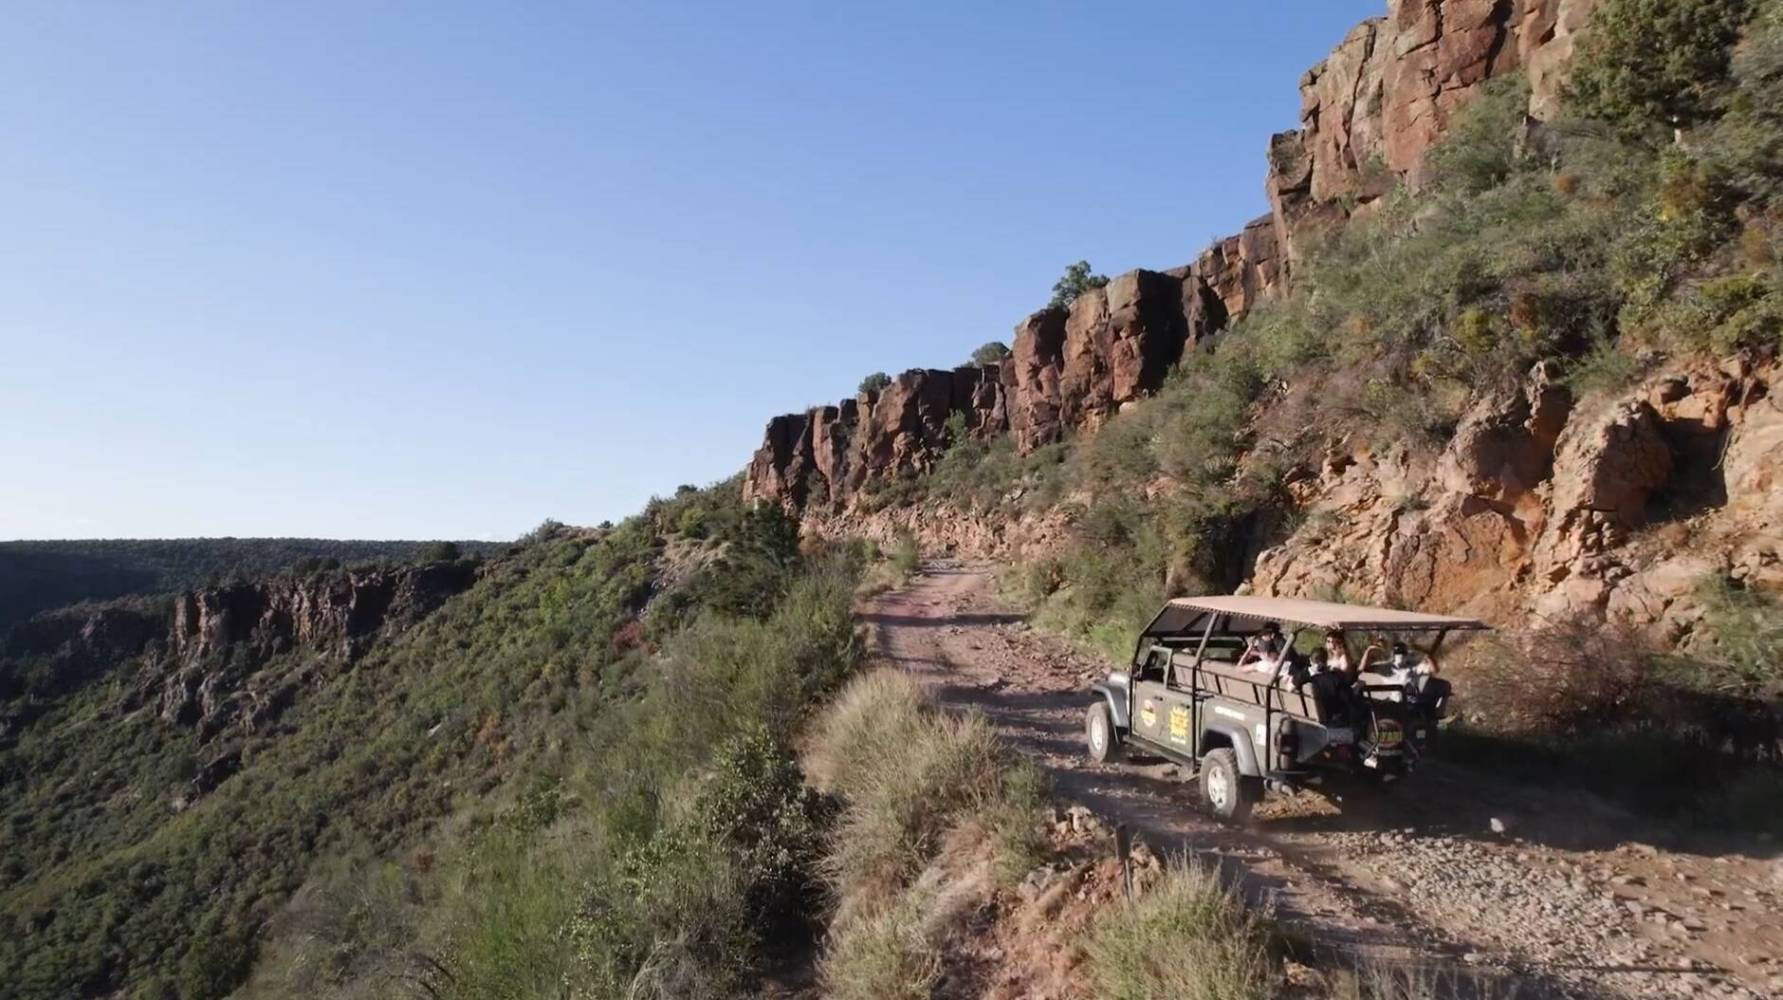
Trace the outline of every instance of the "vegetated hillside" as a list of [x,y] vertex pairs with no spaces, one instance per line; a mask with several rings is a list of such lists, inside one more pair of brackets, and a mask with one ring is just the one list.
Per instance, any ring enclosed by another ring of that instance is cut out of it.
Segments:
[[[188,591],[172,601],[90,605],[13,630],[0,664],[0,997],[221,996],[240,985],[263,948],[269,920],[297,927],[271,950],[291,961],[266,965],[255,989],[271,994],[359,989],[388,996],[395,975],[441,975],[434,995],[492,996],[506,977],[581,976],[588,982],[628,981],[677,921],[704,922],[713,973],[739,980],[757,968],[762,912],[789,913],[774,856],[752,861],[750,832],[687,825],[678,795],[722,744],[737,768],[777,768],[790,720],[849,663],[855,647],[847,609],[854,562],[800,555],[793,524],[775,509],[745,510],[733,483],[702,492],[689,489],[610,530],[579,530],[548,524],[504,556],[357,570],[323,569]],[[542,891],[528,854],[560,814],[594,828],[544,898],[513,902],[589,914],[575,944],[556,936],[560,962],[549,969],[502,950],[521,917],[497,911],[505,891]],[[398,871],[428,882],[428,925],[373,924],[350,903],[325,922],[337,939],[321,953],[305,920],[327,893],[322,863],[360,889]],[[761,880],[759,895],[731,896],[724,874]],[[726,913],[696,901],[702,891],[732,906]],[[672,900],[639,898],[638,878]],[[321,887],[286,909],[306,879]],[[677,882],[644,877],[647,869],[677,874]],[[421,936],[392,943],[405,926]]]
[[408,561],[430,557],[450,545],[467,554],[494,553],[506,545],[477,542],[376,541],[285,538],[202,538],[194,539],[139,539],[0,542],[0,631],[39,612],[87,600],[103,601],[125,596],[166,593],[234,577],[255,578],[290,568],[321,568],[381,560]]
[[1171,594],[1247,589],[1477,613],[1510,629],[1503,643],[1479,643],[1456,661],[1478,660],[1469,720],[1518,747],[1569,752],[1534,759],[1675,810],[1717,783],[1687,768],[1710,750],[1733,812],[1773,824],[1777,773],[1745,765],[1776,760],[1783,623],[1783,399],[1776,393],[1783,304],[1783,3],[1729,1],[1481,4],[1394,2],[1303,79],[1303,128],[1272,143],[1268,187],[1276,211],[1183,269],[1125,274],[1021,323],[1009,358],[992,368],[910,372],[841,406],[775,419],[748,472],[747,494],[788,505],[813,535],[915,535],[929,545],[1000,558],[1045,620],[1123,655],[1139,622]]

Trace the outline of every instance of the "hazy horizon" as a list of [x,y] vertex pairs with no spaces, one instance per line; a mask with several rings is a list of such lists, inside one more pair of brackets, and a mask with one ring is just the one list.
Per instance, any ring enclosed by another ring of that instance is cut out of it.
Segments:
[[848,396],[867,372],[954,366],[1042,304],[1064,265],[1086,257],[1103,273],[1181,265],[1267,208],[1263,187],[1268,134],[1297,124],[1296,79],[1381,2],[1293,0],[1268,13],[1180,4],[1044,5],[1021,14],[936,4],[840,11],[818,5],[532,8],[501,13],[452,3],[417,12],[326,3],[298,8],[32,5],[19,9],[0,111],[14,140],[1,158],[0,325],[12,363],[0,378],[0,460],[13,473],[0,488],[0,539],[298,537],[374,539],[512,539],[548,518],[585,525],[634,513],[649,496],[722,479],[745,465],[769,416]]

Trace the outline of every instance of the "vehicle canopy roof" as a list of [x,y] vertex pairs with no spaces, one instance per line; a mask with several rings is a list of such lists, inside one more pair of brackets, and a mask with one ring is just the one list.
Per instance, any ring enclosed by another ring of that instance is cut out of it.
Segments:
[[1369,632],[1404,632],[1490,629],[1487,625],[1475,619],[1293,598],[1242,596],[1212,596],[1174,599],[1168,603],[1145,631],[1146,637],[1179,634],[1192,627],[1197,633],[1205,627],[1205,616],[1211,614],[1258,626],[1271,621],[1290,626]]

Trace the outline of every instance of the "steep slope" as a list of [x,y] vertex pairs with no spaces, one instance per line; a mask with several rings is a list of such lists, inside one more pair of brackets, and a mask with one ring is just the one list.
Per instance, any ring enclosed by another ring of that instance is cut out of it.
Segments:
[[965,433],[981,437],[1009,434],[1024,454],[1077,430],[1093,430],[1122,407],[1157,391],[1183,353],[1206,342],[1281,288],[1292,267],[1293,249],[1328,225],[1365,209],[1399,182],[1421,183],[1426,153],[1454,116],[1492,80],[1524,69],[1533,82],[1529,109],[1537,115],[1553,113],[1561,68],[1593,6],[1589,0],[1391,0],[1388,16],[1364,22],[1301,80],[1301,128],[1275,135],[1269,151],[1266,189],[1273,210],[1234,236],[1217,241],[1190,264],[1164,271],[1133,271],[1079,297],[1069,308],[1046,308],[1016,325],[1011,356],[996,367],[905,371],[885,390],[772,420],[746,475],[745,495],[801,507],[809,500],[845,505],[866,483],[931,469],[951,441],[949,418],[960,415]]
[[[384,569],[326,570],[188,590],[169,600],[136,600],[46,613],[12,630],[0,646],[0,942],[0,998],[105,995],[216,997],[239,986],[263,945],[264,930],[319,867],[359,862],[372,873],[417,845],[459,841],[437,834],[443,821],[485,825],[506,800],[603,759],[627,760],[622,746],[590,754],[590,740],[613,740],[657,682],[656,649],[696,621],[771,614],[802,570],[791,525],[775,511],[745,511],[733,486],[684,493],[615,528],[589,531],[548,526],[496,560],[459,559]],[[629,770],[600,796],[642,835],[655,821],[655,786],[699,762],[683,749]],[[372,941],[359,925],[341,923],[341,950],[313,974],[351,978],[343,956]],[[755,719],[739,708],[704,735],[715,744]],[[429,960],[465,976],[473,961],[457,950],[433,951]],[[813,650],[803,663],[813,673],[831,662]],[[843,607],[831,616],[848,642],[844,586]],[[455,878],[476,871],[475,857],[458,861]],[[801,698],[796,685],[775,696]]]

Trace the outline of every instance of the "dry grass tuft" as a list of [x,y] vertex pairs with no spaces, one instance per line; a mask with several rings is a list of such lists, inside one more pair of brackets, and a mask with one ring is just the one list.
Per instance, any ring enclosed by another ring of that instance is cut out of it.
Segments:
[[1249,909],[1205,867],[1193,861],[1172,862],[1161,882],[1141,897],[1103,916],[1088,945],[1090,977],[1094,995],[1112,1000],[1265,1000],[1280,977],[1272,954],[1270,921]]

